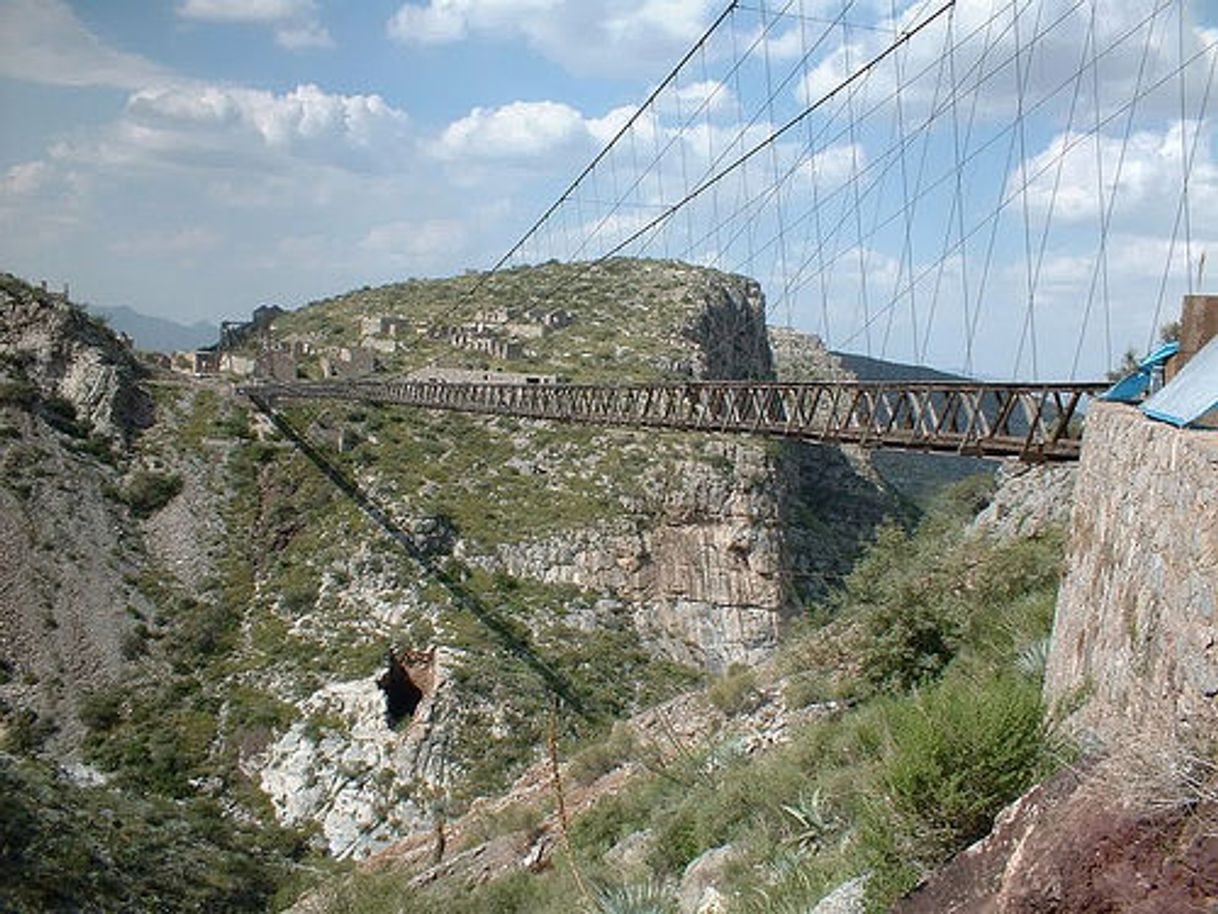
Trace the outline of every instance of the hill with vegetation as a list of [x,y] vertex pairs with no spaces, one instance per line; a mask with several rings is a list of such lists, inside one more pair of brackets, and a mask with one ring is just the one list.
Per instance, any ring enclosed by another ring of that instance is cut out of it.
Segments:
[[[643,261],[621,258],[594,264],[550,263],[449,279],[419,279],[361,290],[312,303],[275,321],[276,334],[310,340],[318,347],[357,344],[366,334],[362,321],[382,317],[401,318],[394,351],[379,351],[377,358],[384,372],[398,373],[434,363],[559,376],[577,381],[709,378],[771,378],[770,352],[765,340],[765,306],[759,285],[753,280],[673,261]],[[522,348],[512,356],[454,344],[454,334],[475,337],[497,331],[506,339],[516,332]]]

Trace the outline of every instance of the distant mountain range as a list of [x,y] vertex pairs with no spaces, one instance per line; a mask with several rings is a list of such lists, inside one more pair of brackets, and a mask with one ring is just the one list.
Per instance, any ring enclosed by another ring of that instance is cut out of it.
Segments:
[[860,380],[867,381],[892,381],[901,380],[955,382],[972,380],[963,376],[949,373],[925,366],[894,362],[853,353],[835,352],[832,354],[840,360],[844,368]]
[[167,319],[145,315],[126,306],[106,307],[88,305],[88,310],[106,321],[111,328],[132,338],[137,349],[148,351],[170,352],[181,350],[191,350],[217,342],[219,335],[219,326],[202,321],[187,325]]

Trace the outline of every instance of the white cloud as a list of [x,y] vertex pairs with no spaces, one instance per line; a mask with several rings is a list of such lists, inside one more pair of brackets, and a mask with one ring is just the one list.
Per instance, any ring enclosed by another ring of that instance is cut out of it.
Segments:
[[117,254],[134,257],[160,257],[164,256],[193,257],[213,251],[220,246],[222,239],[218,233],[205,227],[188,227],[166,232],[162,231],[141,234],[135,237],[120,240],[110,244],[109,249]]
[[815,181],[821,194],[843,186],[857,173],[867,168],[867,152],[860,144],[834,144],[816,153],[798,166],[800,177],[809,182]]
[[219,24],[273,25],[276,44],[288,50],[300,50],[334,47],[333,39],[328,30],[320,22],[316,0],[187,0],[176,10],[182,19]]
[[280,94],[262,90],[199,85],[140,90],[129,97],[123,117],[95,142],[67,147],[60,155],[115,164],[154,160],[190,165],[230,165],[275,154],[299,157],[357,169],[395,170],[403,144],[410,140],[410,122],[406,113],[390,106],[379,95],[347,95],[327,93],[310,83]]
[[316,4],[311,0],[188,0],[178,8],[178,14],[183,18],[214,22],[247,23],[272,23],[316,14]]
[[467,34],[468,15],[454,3],[441,4],[433,3],[426,7],[420,7],[408,3],[400,8],[388,22],[387,29],[389,36],[395,40],[408,44],[442,44],[462,40]]
[[[1056,0],[1012,4],[1006,0],[957,0],[949,14],[941,15],[852,87],[852,92],[875,103],[895,93],[899,66],[905,103],[925,107],[939,90],[941,64],[949,57],[970,106],[969,91],[976,93],[977,114],[991,119],[1013,116],[1021,93],[1025,110],[1047,102],[1061,108],[1069,103],[1075,75],[1080,66],[1089,66],[1082,105],[1092,115],[1095,103],[1089,93],[1092,83],[1100,85],[1099,109],[1106,115],[1163,79],[1171,84],[1139,101],[1140,111],[1178,104],[1177,85],[1170,75],[1181,61],[1177,33],[1178,3],[1135,4],[1120,0],[1096,0],[1093,39],[1090,3]],[[802,80],[797,95],[805,105],[824,96],[892,44],[894,35],[930,20],[933,10],[919,0],[908,0],[895,17],[877,16],[871,28],[850,30],[850,42],[836,44],[814,64]],[[1185,0],[1184,55],[1191,56],[1207,44],[1206,31],[1192,20],[1189,0]],[[1209,61],[1203,59],[1193,62],[1191,104],[1198,102]],[[1023,93],[1018,92],[1017,74],[1026,82]]]
[[334,41],[326,28],[315,22],[301,24],[297,26],[288,26],[276,30],[275,35],[276,43],[288,50],[304,50],[314,48],[330,48],[334,46]]
[[725,113],[734,109],[737,103],[735,96],[729,87],[721,81],[713,79],[706,79],[682,85],[677,90],[664,92],[657,101],[661,104],[662,113],[675,119],[679,113],[682,118],[688,119],[696,113],[700,117]]
[[170,72],[142,56],[121,51],[103,44],[76,16],[68,5],[60,0],[0,0],[0,76],[31,82],[77,87],[96,86],[129,89],[170,82],[174,79]]
[[475,108],[466,116],[446,128],[433,148],[436,155],[444,159],[483,160],[525,160],[536,159],[581,146],[591,148],[590,125],[578,111],[567,105],[550,101],[535,102],[516,102],[494,109]]
[[530,47],[575,73],[637,73],[639,65],[658,68],[671,63],[702,31],[721,5],[715,0],[545,0],[428,0],[404,3],[388,21],[386,30],[392,39],[407,45],[449,43],[473,36],[524,40]]
[[451,261],[463,251],[468,235],[466,228],[460,221],[451,219],[432,219],[428,220],[399,220],[373,226],[358,245],[362,250],[379,257],[416,265],[421,262],[429,265]]
[[[1170,224],[1182,190],[1184,153],[1193,151],[1197,122],[1175,123],[1161,131],[1145,130],[1133,132],[1126,143],[1122,138],[1104,135],[1097,137],[1075,133],[1055,135],[1044,150],[1030,158],[1024,168],[1016,167],[1007,178],[1007,196],[1020,194],[1025,174],[1028,181],[1027,200],[1034,214],[1045,216],[1052,207],[1055,220],[1098,223],[1101,212],[1099,184],[1102,173],[1106,208],[1119,178],[1113,210],[1115,220],[1129,220],[1136,224]],[[1211,157],[1213,129],[1203,125],[1189,175],[1190,205],[1200,213],[1218,212],[1218,164]]]
[[27,196],[35,193],[45,185],[50,173],[50,167],[45,161],[31,161],[11,166],[0,181],[0,195],[9,196]]

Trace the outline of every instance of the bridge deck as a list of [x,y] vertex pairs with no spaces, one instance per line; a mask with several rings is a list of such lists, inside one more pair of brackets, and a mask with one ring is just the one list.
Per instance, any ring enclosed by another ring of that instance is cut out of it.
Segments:
[[461,383],[415,380],[362,380],[253,384],[240,391],[268,409],[283,400],[330,400],[406,406],[603,425],[759,434],[815,441],[993,456],[1016,456],[1028,461],[1076,460],[1080,449],[1083,403],[1108,385],[1095,383],[1029,384],[890,382],[783,382],[716,381],[606,385]]

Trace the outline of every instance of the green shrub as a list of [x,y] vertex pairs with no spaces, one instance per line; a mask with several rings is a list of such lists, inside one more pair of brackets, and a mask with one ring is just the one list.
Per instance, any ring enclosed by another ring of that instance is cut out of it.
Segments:
[[124,660],[133,661],[147,654],[150,635],[148,628],[142,623],[137,623],[134,627],[123,635],[120,646],[120,653]]
[[919,875],[990,832],[994,816],[1046,773],[1050,752],[1044,729],[1039,684],[1019,675],[999,675],[982,682],[956,675],[916,696],[884,703],[878,715],[889,741],[877,777],[878,797],[870,798],[861,838],[864,850],[877,874],[868,894],[888,901],[910,888]]
[[26,380],[19,379],[0,381],[0,407],[9,406],[27,410],[31,409],[38,402],[38,390],[34,384]]
[[676,909],[673,899],[662,883],[652,882],[644,882],[620,886],[608,886],[599,888],[595,893],[593,898],[596,914],[669,914]]
[[47,766],[0,756],[0,911],[263,911],[289,866],[284,854],[300,854],[300,847],[273,825],[255,827],[235,823],[211,804],[198,801],[177,804],[147,796],[136,796],[106,787],[78,787]]
[[120,497],[137,517],[146,518],[156,513],[183,490],[183,479],[177,474],[167,474],[144,470],[140,470],[132,475],[120,492]]
[[90,436],[91,429],[88,423],[79,420],[76,407],[70,400],[57,396],[52,396],[44,399],[40,405],[39,414],[48,425],[63,433],[75,438],[86,439]]
[[613,770],[625,761],[636,750],[636,741],[633,730],[628,726],[619,724],[615,726],[608,737],[584,749],[573,758],[568,771],[569,778],[579,785],[587,785]]
[[104,689],[85,693],[78,702],[77,709],[78,715],[82,723],[91,730],[103,732],[111,729],[119,723],[122,717],[122,694],[118,690]]
[[53,719],[40,716],[32,709],[5,709],[0,710],[0,750],[20,754],[27,754],[39,750],[43,744],[56,730],[57,726]]
[[840,690],[827,674],[814,670],[800,673],[789,677],[783,691],[783,699],[788,709],[795,710],[806,708],[812,705],[834,700],[842,697]]
[[468,837],[467,844],[471,846],[483,843],[502,836],[523,832],[534,834],[541,825],[545,817],[543,810],[533,803],[513,802],[494,813],[481,814],[475,819]]
[[861,644],[863,677],[876,689],[902,691],[938,676],[955,654],[960,644],[961,628],[958,588],[953,587],[952,537],[929,529],[912,537],[896,524],[882,526],[871,549],[847,579],[845,597],[852,612],[862,619],[864,636]]
[[320,590],[318,581],[310,577],[303,578],[293,577],[284,583],[280,590],[280,604],[283,610],[293,616],[308,612],[314,609]]
[[224,653],[232,647],[241,619],[241,614],[237,608],[227,602],[201,603],[190,601],[179,613],[167,635],[170,656],[176,669],[183,671],[192,670],[207,658]]

